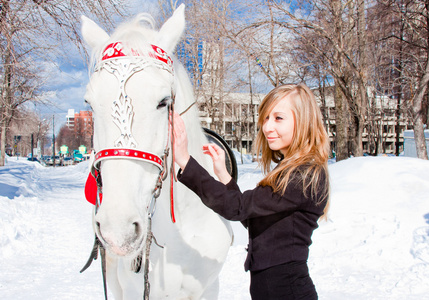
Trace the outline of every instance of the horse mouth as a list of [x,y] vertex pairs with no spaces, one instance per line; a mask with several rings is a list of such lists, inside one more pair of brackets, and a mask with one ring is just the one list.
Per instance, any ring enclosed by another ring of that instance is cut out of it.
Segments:
[[137,238],[133,237],[126,238],[121,242],[116,241],[110,238],[103,236],[103,233],[97,232],[99,239],[103,245],[104,248],[111,253],[117,256],[126,257],[134,257],[141,253],[143,249],[143,245],[145,240],[145,236],[141,236]]

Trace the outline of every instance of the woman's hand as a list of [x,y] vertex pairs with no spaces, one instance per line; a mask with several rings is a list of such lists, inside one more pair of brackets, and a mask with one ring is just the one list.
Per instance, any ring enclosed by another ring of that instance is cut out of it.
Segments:
[[174,112],[173,134],[174,148],[173,146],[174,152],[173,150],[174,160],[183,171],[190,158],[188,151],[188,144],[186,128],[183,120],[177,112]]
[[203,153],[208,155],[212,158],[213,162],[214,171],[216,175],[221,182],[225,184],[229,183],[232,178],[228,171],[227,172],[225,161],[225,153],[223,149],[217,145],[215,144],[205,144],[207,145],[203,145]]

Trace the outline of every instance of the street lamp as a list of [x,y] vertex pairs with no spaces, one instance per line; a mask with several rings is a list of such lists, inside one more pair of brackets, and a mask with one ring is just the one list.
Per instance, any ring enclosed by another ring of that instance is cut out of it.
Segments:
[[44,146],[44,142],[43,141],[46,135],[46,131],[44,124],[46,121],[46,119],[41,119],[43,120],[39,121],[38,127],[37,140],[37,153],[39,158],[41,158],[44,153],[44,152],[42,149],[42,143]]
[[53,128],[52,133],[53,131],[52,140],[52,155],[53,163],[53,167],[55,167],[55,129],[54,114],[53,117]]

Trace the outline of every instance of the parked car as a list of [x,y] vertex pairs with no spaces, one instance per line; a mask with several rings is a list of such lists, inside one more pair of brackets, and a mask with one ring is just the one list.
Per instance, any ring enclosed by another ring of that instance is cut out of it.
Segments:
[[[54,162],[53,159],[53,158],[54,157],[50,156],[48,157],[47,157],[45,161],[46,163],[46,165],[50,165],[52,166]],[[55,166],[60,165],[60,158],[59,156],[55,156],[55,165],[57,165]]]
[[40,162],[37,157],[31,157],[27,158],[28,161],[32,161],[39,162],[40,164]]
[[41,160],[46,162],[49,158],[50,160],[50,156],[48,155],[43,155],[42,157],[41,155]]
[[74,165],[72,164],[74,163],[72,157],[64,157],[62,163],[63,167],[64,166]]
[[44,159],[44,160],[47,166],[48,165],[52,165],[53,163],[52,157],[50,156],[49,156]]
[[78,150],[74,150],[73,155],[73,160],[76,162],[80,162],[84,160],[83,156]]

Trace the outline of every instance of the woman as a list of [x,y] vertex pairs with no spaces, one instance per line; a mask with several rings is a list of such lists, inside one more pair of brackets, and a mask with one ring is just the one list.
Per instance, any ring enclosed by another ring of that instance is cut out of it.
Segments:
[[[203,152],[211,156],[218,182],[189,155],[187,148],[187,137],[183,121],[176,113],[174,125],[175,149],[175,159],[180,168],[178,179],[189,188],[199,195],[204,204],[228,220],[241,221],[248,230],[249,236],[248,254],[245,264],[245,271],[250,270],[251,277],[250,292],[253,300],[294,299],[317,299],[317,293],[308,272],[307,261],[312,232],[318,227],[317,221],[322,216],[326,218],[327,205],[329,197],[329,178],[327,165],[329,149],[329,140],[323,125],[322,117],[313,94],[306,85],[281,85],[271,91],[263,100],[259,108],[258,133],[256,140],[256,153],[261,153],[260,163],[265,175],[256,188],[242,193],[236,183],[227,172],[225,165],[225,153],[218,146],[211,144],[203,145]],[[277,163],[275,168],[271,169],[272,162]]]

